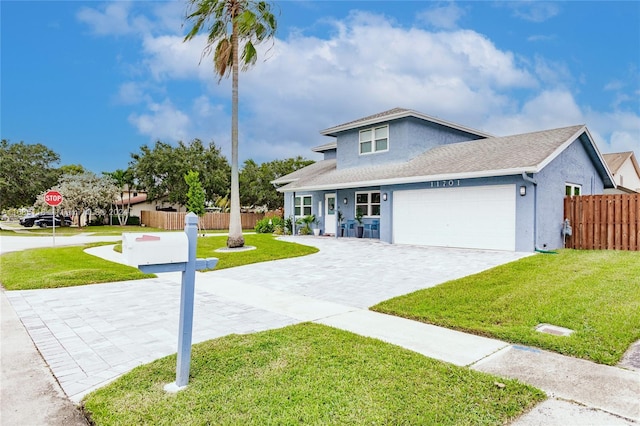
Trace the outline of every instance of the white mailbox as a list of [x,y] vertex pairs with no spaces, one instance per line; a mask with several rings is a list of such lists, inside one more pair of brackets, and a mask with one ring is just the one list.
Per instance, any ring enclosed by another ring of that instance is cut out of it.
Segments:
[[126,263],[131,266],[164,264],[188,262],[188,238],[185,232],[167,232],[165,233],[122,233],[122,254]]

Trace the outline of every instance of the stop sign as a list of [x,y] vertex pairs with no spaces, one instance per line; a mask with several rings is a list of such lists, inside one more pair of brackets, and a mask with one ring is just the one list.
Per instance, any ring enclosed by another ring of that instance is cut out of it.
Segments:
[[45,193],[44,198],[45,203],[49,205],[50,206],[58,206],[63,201],[63,197],[58,191],[54,191],[52,190]]

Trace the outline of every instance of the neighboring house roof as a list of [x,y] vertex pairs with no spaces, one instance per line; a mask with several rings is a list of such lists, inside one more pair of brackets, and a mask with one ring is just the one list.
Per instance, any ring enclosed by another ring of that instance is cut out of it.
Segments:
[[365,126],[372,125],[397,119],[409,117],[413,117],[455,129],[483,137],[493,137],[490,134],[437,118],[413,110],[397,107],[396,108],[366,117],[353,121],[338,125],[321,131],[320,134],[328,136],[336,136],[341,132]]
[[617,174],[620,168],[625,162],[628,159],[630,159],[639,177],[640,175],[640,167],[637,162],[633,151],[626,152],[612,153],[607,154],[603,154],[603,157],[613,175]]
[[295,179],[290,179],[291,175],[284,176],[281,181],[289,184],[279,189],[281,192],[297,190],[324,190],[420,182],[450,179],[461,179],[494,176],[501,176],[525,173],[538,173],[579,137],[603,179],[606,187],[615,187],[613,180],[585,125],[568,127],[510,136],[492,138],[442,145],[431,149],[406,162],[383,165],[336,169],[335,160],[324,161],[324,168],[317,170],[300,169]]
[[147,195],[145,192],[144,194],[140,194],[136,196],[129,197],[125,195],[122,200],[118,199],[114,204],[119,206],[122,205],[127,205],[131,204],[132,205],[143,203],[147,201]]

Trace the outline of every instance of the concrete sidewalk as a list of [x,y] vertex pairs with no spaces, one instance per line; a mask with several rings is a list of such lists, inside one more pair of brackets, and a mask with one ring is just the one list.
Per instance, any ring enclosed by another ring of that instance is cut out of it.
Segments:
[[[640,420],[640,373],[572,358],[368,311],[366,307],[385,299],[516,259],[524,255],[511,253],[390,246],[371,241],[337,241],[333,239],[309,237],[295,240],[320,247],[321,253],[305,257],[197,274],[193,343],[232,333],[248,333],[308,321],[329,325],[396,344],[437,359],[533,384],[547,392],[550,399],[513,423],[518,425],[589,424],[631,425]],[[46,290],[6,292],[7,296],[65,393],[77,402],[88,392],[138,365],[176,351],[179,289],[179,274],[163,274],[156,279]],[[92,248],[91,253],[117,261],[120,257],[108,246]],[[351,261],[355,249],[363,263],[356,269]],[[8,388],[18,393],[22,390],[10,380]],[[5,329],[5,312],[9,309],[3,305],[3,348]],[[3,349],[3,393],[6,387],[4,377],[5,353]],[[399,261],[408,266],[395,273]],[[14,321],[10,327],[21,328],[20,324]]]
[[42,358],[8,301],[3,290],[0,295],[1,337],[0,358],[1,362],[0,377],[0,425],[44,425],[67,426],[87,426],[88,423],[76,405],[70,401],[60,387],[49,368]]

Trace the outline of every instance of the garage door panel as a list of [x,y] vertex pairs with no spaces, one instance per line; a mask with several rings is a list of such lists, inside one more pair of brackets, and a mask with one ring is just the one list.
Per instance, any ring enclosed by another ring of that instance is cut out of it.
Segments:
[[395,191],[393,199],[393,243],[453,247],[515,250],[515,185],[497,185],[491,186]]

